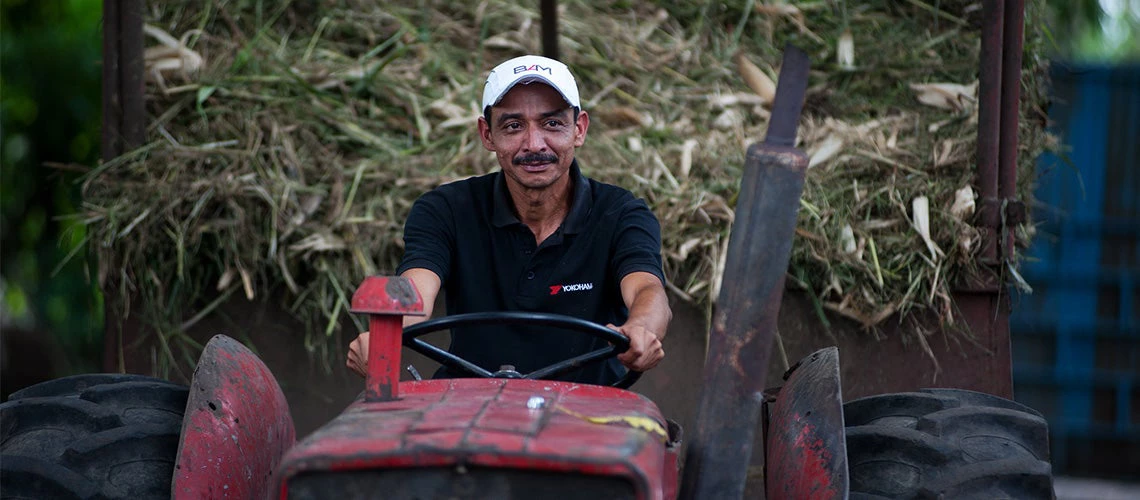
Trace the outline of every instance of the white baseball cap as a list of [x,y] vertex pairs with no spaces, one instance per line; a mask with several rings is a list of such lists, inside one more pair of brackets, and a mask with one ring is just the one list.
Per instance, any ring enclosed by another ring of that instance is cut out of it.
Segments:
[[496,104],[517,84],[522,83],[540,82],[549,85],[558,91],[569,105],[580,109],[579,94],[575,79],[566,65],[556,60],[536,55],[526,55],[511,59],[500,64],[491,71],[486,81],[482,101],[483,111]]

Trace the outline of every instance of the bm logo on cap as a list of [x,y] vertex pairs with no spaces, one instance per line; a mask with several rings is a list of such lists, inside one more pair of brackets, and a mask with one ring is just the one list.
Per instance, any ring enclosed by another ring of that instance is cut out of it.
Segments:
[[552,69],[549,67],[544,67],[536,64],[529,66],[518,66],[513,69],[514,74],[530,71],[544,71],[549,74],[552,74]]

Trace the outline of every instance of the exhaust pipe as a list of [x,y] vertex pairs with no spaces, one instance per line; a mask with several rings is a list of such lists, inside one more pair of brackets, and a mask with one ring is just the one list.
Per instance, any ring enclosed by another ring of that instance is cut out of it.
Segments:
[[790,44],[785,50],[766,140],[749,146],[729,243],[723,282],[712,321],[703,377],[703,385],[695,432],[686,454],[680,499],[739,498],[743,496],[754,436],[762,404],[762,395],[781,302],[808,157],[794,146],[810,65],[807,54]]

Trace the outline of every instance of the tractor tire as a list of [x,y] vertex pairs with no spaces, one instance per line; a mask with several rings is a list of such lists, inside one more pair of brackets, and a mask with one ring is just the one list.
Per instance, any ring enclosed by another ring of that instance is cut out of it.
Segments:
[[132,499],[169,498],[182,420],[188,396],[188,388],[159,379],[135,375],[98,374],[67,377],[41,383],[13,393],[0,407],[0,497],[7,499]]
[[851,498],[919,498],[1054,499],[1049,450],[1047,422],[1039,412],[1013,401],[982,393],[955,389],[925,389],[918,392],[878,395],[850,401],[844,405]]

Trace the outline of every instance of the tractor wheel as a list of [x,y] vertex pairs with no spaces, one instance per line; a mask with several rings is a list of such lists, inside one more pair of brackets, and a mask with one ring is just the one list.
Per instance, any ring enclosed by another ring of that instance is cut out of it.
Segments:
[[99,374],[68,377],[41,383],[11,394],[8,402],[0,404],[0,492],[3,498],[129,499],[169,498],[182,420],[188,395],[187,387],[154,378],[134,375]]
[[879,395],[853,400],[843,406],[852,498],[1053,498],[1047,423],[1040,413],[1016,402],[979,392],[951,389],[924,389],[919,392]]

